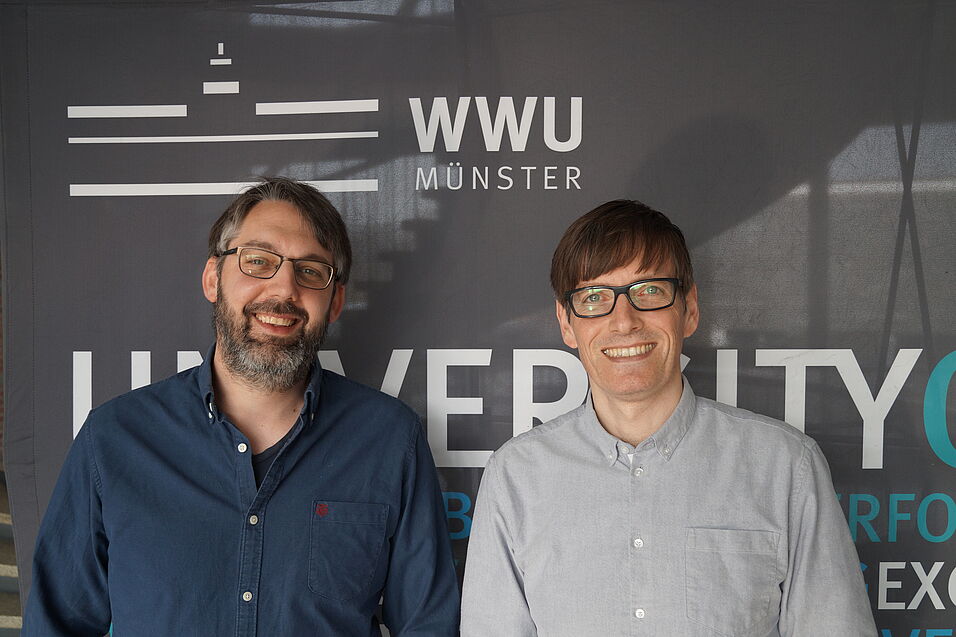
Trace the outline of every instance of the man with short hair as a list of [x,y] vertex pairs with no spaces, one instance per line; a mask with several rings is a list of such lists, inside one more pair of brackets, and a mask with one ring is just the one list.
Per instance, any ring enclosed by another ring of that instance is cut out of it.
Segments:
[[590,396],[583,406],[507,442],[490,459],[483,474],[470,540],[463,591],[462,637],[577,637],[613,635],[767,637],[873,637],[876,633],[854,547],[834,493],[826,461],[816,443],[790,425],[696,396],[681,372],[681,344],[699,325],[698,294],[683,233],[662,214],[634,201],[611,201],[587,213],[568,228],[554,254],[550,273],[563,342],[577,349],[590,383]]
[[92,411],[73,444],[41,528],[34,557],[34,580],[24,619],[23,636],[101,636],[112,627],[114,636],[217,636],[382,635],[375,614],[381,599],[383,620],[393,636],[449,636],[458,634],[458,590],[435,467],[417,416],[399,401],[322,369],[315,357],[327,328],[342,312],[352,253],[345,226],[333,205],[313,187],[283,178],[268,179],[239,195],[212,228],[201,287],[214,308],[215,344],[202,365],[110,401]]

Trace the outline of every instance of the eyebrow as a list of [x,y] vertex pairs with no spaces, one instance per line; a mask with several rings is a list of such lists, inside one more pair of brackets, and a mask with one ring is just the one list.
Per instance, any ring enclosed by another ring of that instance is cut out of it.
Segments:
[[[241,247],[257,247],[272,251],[278,254],[280,252],[270,242],[257,240],[242,241]],[[300,257],[295,257],[296,260],[313,260],[325,263],[326,257],[313,253]]]

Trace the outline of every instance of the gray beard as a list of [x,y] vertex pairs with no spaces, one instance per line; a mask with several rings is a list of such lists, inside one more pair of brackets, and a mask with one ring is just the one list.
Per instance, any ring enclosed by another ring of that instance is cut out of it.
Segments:
[[251,304],[244,307],[241,317],[235,318],[228,312],[221,287],[217,292],[218,300],[214,304],[213,325],[218,338],[222,361],[231,373],[256,390],[267,392],[280,392],[289,390],[308,376],[325,336],[328,318],[318,327],[312,330],[304,329],[301,334],[291,340],[279,339],[257,340],[250,335],[252,315],[256,312],[269,312],[296,314],[303,321],[306,316],[297,308],[276,302]]

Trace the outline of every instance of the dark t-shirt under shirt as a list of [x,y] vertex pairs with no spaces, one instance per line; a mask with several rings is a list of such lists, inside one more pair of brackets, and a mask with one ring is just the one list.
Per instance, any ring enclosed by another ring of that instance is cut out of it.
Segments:
[[290,427],[290,431],[281,439],[273,445],[259,453],[252,456],[252,460],[255,480],[258,489],[272,464],[276,456],[288,440],[292,432]]

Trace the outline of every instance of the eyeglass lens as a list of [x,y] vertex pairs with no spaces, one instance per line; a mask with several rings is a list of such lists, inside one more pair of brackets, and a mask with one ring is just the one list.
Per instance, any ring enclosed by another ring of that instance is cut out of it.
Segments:
[[[651,310],[666,307],[674,301],[676,287],[673,282],[664,280],[638,282],[627,288],[626,294],[635,308],[646,310]],[[605,287],[590,287],[575,292],[571,297],[572,306],[576,313],[583,316],[597,316],[610,313],[615,303],[616,293],[614,289]]]
[[[281,256],[270,251],[254,248],[242,248],[238,251],[239,267],[243,273],[256,278],[271,278],[278,270],[283,260]],[[332,268],[327,264],[317,261],[299,259],[292,261],[296,280],[302,286],[315,289],[322,289],[328,286],[333,274]]]

